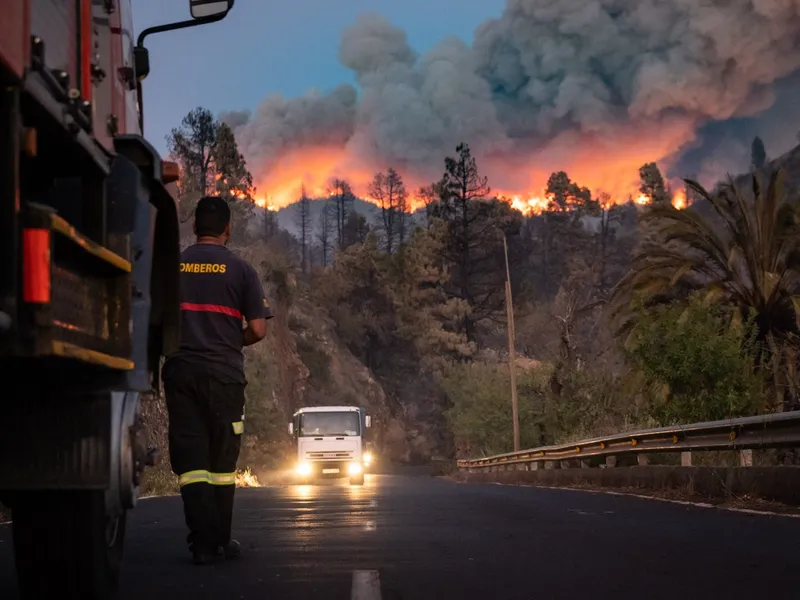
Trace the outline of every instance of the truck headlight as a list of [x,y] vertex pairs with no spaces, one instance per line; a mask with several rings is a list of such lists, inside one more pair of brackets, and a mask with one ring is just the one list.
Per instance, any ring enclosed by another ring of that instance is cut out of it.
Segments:
[[369,452],[365,452],[363,455],[363,462],[366,466],[370,465],[373,459],[372,454]]
[[296,470],[297,474],[301,476],[307,476],[311,474],[312,470],[311,465],[307,462],[301,462],[297,465]]
[[348,472],[350,475],[354,475],[358,474],[362,472],[362,466],[360,463],[356,462],[351,462],[348,466]]

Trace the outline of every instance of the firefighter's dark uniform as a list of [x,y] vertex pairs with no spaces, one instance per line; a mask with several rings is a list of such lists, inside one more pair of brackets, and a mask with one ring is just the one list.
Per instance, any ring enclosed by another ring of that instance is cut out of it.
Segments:
[[169,416],[169,447],[172,470],[178,475],[190,544],[194,551],[212,552],[230,542],[236,467],[244,425],[244,391],[246,383],[243,367],[243,320],[273,317],[256,272],[250,265],[222,245],[200,243],[187,248],[181,255],[180,292],[182,324],[180,351],[168,358],[163,370],[163,380]]

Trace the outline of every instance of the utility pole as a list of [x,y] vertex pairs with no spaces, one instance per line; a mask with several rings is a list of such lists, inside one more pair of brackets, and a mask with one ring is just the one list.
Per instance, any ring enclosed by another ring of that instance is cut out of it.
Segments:
[[507,243],[505,234],[503,234],[503,239],[506,274],[505,293],[506,297],[508,341],[509,351],[509,367],[511,390],[512,413],[513,427],[513,440],[514,452],[520,451],[520,437],[519,426],[518,403],[516,379],[515,340],[514,314],[510,278],[510,273]]

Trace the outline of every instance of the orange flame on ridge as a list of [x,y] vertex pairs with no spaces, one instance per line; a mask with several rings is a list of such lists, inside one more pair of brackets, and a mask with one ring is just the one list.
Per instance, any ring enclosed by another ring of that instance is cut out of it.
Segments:
[[[377,201],[369,196],[368,189],[375,173],[362,164],[354,164],[344,149],[332,147],[298,149],[287,152],[260,172],[256,170],[254,174],[258,189],[267,191],[256,196],[255,201],[258,206],[273,211],[289,206],[300,199],[301,185],[305,187],[307,197],[315,199],[328,197],[335,194],[329,190],[330,181],[336,177],[348,181],[356,197],[377,205]],[[500,191],[493,188],[491,195],[505,201],[525,215],[539,214],[547,209],[550,199],[546,193],[528,194],[517,191]],[[631,200],[642,207],[652,201],[648,196],[639,192],[635,169],[632,178],[619,177],[619,173],[627,173],[627,169],[617,169],[612,172],[620,179],[630,182],[626,184],[615,180],[614,191],[608,204],[624,204]],[[413,176],[398,168],[408,193],[407,207],[412,212],[424,207],[424,200],[417,195],[417,189],[429,185],[430,181],[415,180]],[[680,209],[687,206],[685,190],[681,189],[673,195],[673,206]],[[587,185],[597,197],[604,186]],[[576,172],[575,180],[582,185],[592,183],[581,179],[581,173]],[[597,175],[599,170],[595,167],[587,170],[586,175]]]

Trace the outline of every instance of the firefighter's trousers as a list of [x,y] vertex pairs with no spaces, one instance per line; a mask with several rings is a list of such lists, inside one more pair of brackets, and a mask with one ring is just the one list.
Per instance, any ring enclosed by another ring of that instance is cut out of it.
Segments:
[[216,546],[227,544],[231,538],[231,525],[234,500],[236,464],[239,456],[244,416],[244,384],[226,381],[217,377],[202,366],[184,363],[170,366],[169,372],[164,372],[164,387],[169,417],[169,450],[172,469],[178,477],[183,501],[186,524],[190,532],[188,540],[197,548],[211,550]]

